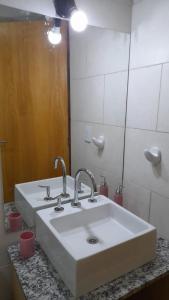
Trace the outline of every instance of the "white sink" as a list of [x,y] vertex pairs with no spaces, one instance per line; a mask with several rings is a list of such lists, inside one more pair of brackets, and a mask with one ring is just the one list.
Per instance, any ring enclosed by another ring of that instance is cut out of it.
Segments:
[[[17,209],[21,214],[24,220],[29,227],[33,227],[35,224],[35,212],[40,209],[47,208],[52,206],[56,206],[57,202],[57,199],[48,201],[44,200],[46,193],[45,189],[40,188],[39,185],[50,186],[51,192],[51,197],[55,197],[63,192],[63,182],[62,177],[58,177],[54,178],[36,181],[19,184],[15,184],[15,204]],[[74,178],[67,175],[67,192],[71,196],[62,200],[64,201],[68,201],[74,198]],[[91,190],[87,185],[82,184],[83,193],[79,195],[79,199],[90,195]]]
[[[36,215],[36,232],[38,241],[45,252],[74,296],[78,297],[105,283],[110,281],[146,263],[154,258],[156,246],[156,229],[152,226],[123,208],[119,206],[107,198],[102,196],[97,196],[98,203],[89,203],[87,199],[83,200],[81,208],[72,208],[70,204],[66,204],[64,212],[60,213],[56,213],[52,207],[44,210],[38,211]],[[91,238],[97,238],[99,243],[93,244],[89,244],[87,240]]]

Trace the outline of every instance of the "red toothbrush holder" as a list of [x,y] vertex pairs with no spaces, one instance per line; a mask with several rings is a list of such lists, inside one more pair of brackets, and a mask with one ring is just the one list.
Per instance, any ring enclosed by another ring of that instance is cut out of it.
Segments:
[[35,252],[35,237],[34,233],[30,231],[26,231],[26,232],[21,233],[20,238],[20,254],[23,259],[29,258],[33,256]]
[[22,229],[22,219],[21,214],[16,212],[13,212],[9,214],[8,217],[9,227],[10,231],[15,232]]

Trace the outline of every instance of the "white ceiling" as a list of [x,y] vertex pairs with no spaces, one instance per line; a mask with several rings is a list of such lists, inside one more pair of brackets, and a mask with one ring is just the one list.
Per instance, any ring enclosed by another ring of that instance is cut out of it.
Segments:
[[[131,0],[75,0],[78,7],[84,10],[88,14],[89,24],[94,26],[111,29],[122,32],[130,33],[131,27]],[[43,16],[47,15],[51,17],[56,17],[56,12],[54,7],[53,0],[19,0],[0,0],[0,21],[27,20],[37,19],[41,18],[38,13]],[[29,10],[31,12],[29,15]]]
[[132,5],[133,1],[134,0],[112,0],[112,1],[124,4],[128,3],[126,4],[131,5]]
[[21,20],[32,20],[41,19],[42,17],[42,16],[37,14],[28,12],[23,10],[16,9],[14,8],[1,5],[0,6],[0,21],[4,21]]

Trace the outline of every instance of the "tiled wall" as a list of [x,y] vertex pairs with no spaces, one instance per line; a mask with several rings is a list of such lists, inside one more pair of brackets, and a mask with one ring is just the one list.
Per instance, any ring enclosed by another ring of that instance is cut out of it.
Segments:
[[[169,13],[169,0],[143,0],[138,2],[133,6],[132,27],[131,58],[130,70],[129,89],[127,121],[126,145],[125,164],[125,206],[135,213],[156,226],[159,234],[169,239]],[[158,146],[162,152],[162,165],[154,169],[144,156],[144,149],[152,146]]]
[[[70,41],[70,55],[71,85],[71,118],[72,174],[74,175],[77,170],[81,167],[89,168],[94,174],[99,185],[100,181],[100,174],[105,175],[109,184],[110,196],[113,194],[117,185],[121,184],[122,178],[124,138],[124,132],[125,118],[128,70],[129,50],[129,34],[117,32],[110,30],[93,27],[89,27],[86,32],[80,35],[71,32]],[[105,148],[103,153],[98,153],[97,148],[91,143],[85,143],[85,136],[86,126],[91,132],[91,136],[97,137],[100,135],[105,135]]]

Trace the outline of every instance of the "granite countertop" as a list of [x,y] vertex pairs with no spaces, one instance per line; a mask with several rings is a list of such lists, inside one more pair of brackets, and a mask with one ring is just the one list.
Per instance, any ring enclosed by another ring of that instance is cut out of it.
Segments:
[[[11,261],[15,269],[24,293],[27,300],[59,300],[70,300],[74,298],[58,274],[54,269],[46,256],[37,243],[36,246],[36,251],[34,256],[26,260],[23,260],[19,257],[18,244],[9,246],[8,251]],[[154,281],[163,277],[169,274],[169,242],[161,238],[159,238],[157,243],[156,258],[149,263],[133,271],[128,273],[113,281],[100,287],[84,296],[79,298],[82,300],[111,300],[121,300],[126,299],[140,290],[154,282]]]

